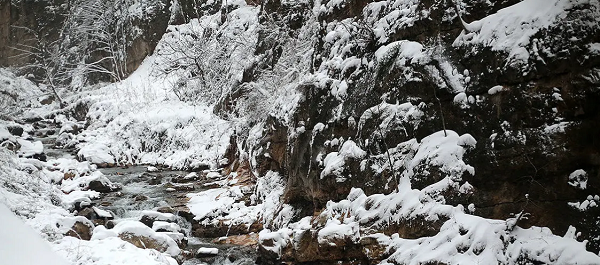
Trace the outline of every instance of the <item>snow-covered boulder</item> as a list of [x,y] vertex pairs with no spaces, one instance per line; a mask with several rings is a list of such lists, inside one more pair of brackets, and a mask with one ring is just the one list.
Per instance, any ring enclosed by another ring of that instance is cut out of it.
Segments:
[[62,231],[64,235],[73,237],[84,240],[90,240],[92,235],[93,230],[95,227],[91,221],[86,218],[82,216],[77,216],[75,217],[67,217],[61,218],[57,224]]
[[201,247],[197,250],[196,255],[198,257],[207,257],[214,256],[218,254],[219,250],[216,248]]
[[115,162],[116,162],[112,154],[111,156],[110,150],[105,144],[99,143],[84,145],[79,151],[77,155],[80,160],[84,160],[103,167],[109,167],[114,166]]
[[69,179],[63,180],[61,190],[64,192],[69,193],[73,191],[82,190],[90,190],[103,193],[108,192],[112,192],[121,189],[121,185],[112,182],[99,171],[95,171],[88,175],[78,177],[80,178]]
[[97,227],[94,231],[94,235],[92,236],[92,240],[100,240],[111,237],[118,237],[140,248],[147,249],[154,249],[161,252],[169,254],[172,256],[177,256],[181,251],[177,243],[170,236],[156,232],[139,221],[128,220],[117,223],[113,229],[107,229],[103,226]]
[[147,210],[148,211],[143,211],[139,221],[144,224],[150,228],[154,227],[154,222],[158,221],[172,223],[176,221],[176,217],[174,214],[168,213],[163,213],[155,211],[151,211]]

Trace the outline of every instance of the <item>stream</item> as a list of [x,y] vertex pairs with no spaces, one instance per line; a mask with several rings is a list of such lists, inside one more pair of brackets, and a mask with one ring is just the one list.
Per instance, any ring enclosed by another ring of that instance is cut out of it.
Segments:
[[[186,198],[188,193],[197,192],[210,189],[204,184],[215,181],[201,177],[192,179],[184,179],[192,172],[184,171],[175,171],[166,169],[155,172],[148,172],[148,166],[133,166],[127,167],[99,168],[99,170],[114,183],[122,184],[122,190],[101,194],[100,198],[93,200],[92,204],[102,209],[110,211],[114,216],[113,222],[117,223],[123,220],[139,220],[144,215],[144,211],[160,211],[168,208],[176,217],[176,223],[181,228],[181,232],[187,237],[187,245],[181,249],[190,253],[196,253],[199,248],[215,248],[219,250],[217,255],[208,255],[204,257],[197,256],[184,260],[182,264],[186,265],[209,264],[233,264],[238,265],[255,264],[257,259],[256,246],[243,246],[212,243],[216,238],[199,238],[192,236],[192,228],[193,216],[188,212],[183,213],[177,210],[184,208],[187,202]],[[57,128],[53,128],[47,123],[36,130],[36,136],[33,140],[42,142],[47,159],[65,158],[76,159],[75,150],[57,149],[55,145]]]

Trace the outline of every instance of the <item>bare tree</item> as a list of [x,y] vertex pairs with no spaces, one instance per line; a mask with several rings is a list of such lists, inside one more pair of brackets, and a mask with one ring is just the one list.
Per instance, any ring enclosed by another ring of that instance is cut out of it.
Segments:
[[39,74],[42,82],[49,87],[59,102],[64,105],[60,91],[64,89],[76,89],[86,84],[91,75],[102,76],[113,81],[119,81],[126,75],[126,40],[127,34],[125,25],[128,20],[127,11],[130,4],[127,0],[104,1],[100,0],[78,0],[70,2],[65,14],[61,14],[65,19],[59,32],[58,38],[51,40],[40,30],[22,27],[16,29],[27,31],[33,38],[33,45],[20,44],[12,48],[22,52],[18,56],[28,57],[32,63],[24,66],[22,70]]

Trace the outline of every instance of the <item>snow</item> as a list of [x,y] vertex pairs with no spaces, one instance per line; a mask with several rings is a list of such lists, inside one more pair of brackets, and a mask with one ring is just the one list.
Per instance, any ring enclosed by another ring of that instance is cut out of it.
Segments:
[[[419,18],[419,13],[416,11],[420,2],[416,0],[406,0],[404,1],[382,1],[369,4],[364,10],[366,14],[371,13],[370,19],[374,21],[372,28],[378,43],[384,43],[388,42],[389,36],[392,32],[413,26],[415,21]],[[386,10],[386,13],[381,16],[379,14],[381,10]]]
[[600,54],[600,43],[590,43],[589,45],[588,43],[588,48],[590,52],[590,53],[595,54]]
[[158,221],[174,222],[176,220],[176,216],[174,214],[168,213],[163,213],[155,211],[145,210],[141,212],[141,216],[146,216],[155,220]]
[[555,124],[543,126],[543,132],[547,134],[551,134],[564,133],[566,128],[571,125],[572,125],[572,122],[560,122]]
[[414,176],[417,172],[415,171],[420,164],[426,164],[430,166],[439,166],[442,171],[447,173],[452,177],[458,179],[462,176],[463,172],[468,172],[472,175],[475,175],[475,169],[471,166],[467,165],[462,159],[466,150],[464,146],[468,147],[472,147],[476,144],[476,140],[472,136],[465,134],[460,136],[454,131],[447,130],[437,132],[422,139],[416,153],[412,158],[407,168],[406,172],[407,176]]
[[175,223],[168,222],[162,221],[154,221],[152,225],[152,230],[157,231],[162,229],[163,230],[164,230],[172,232],[177,232],[181,230],[181,228]]
[[587,199],[579,202],[568,202],[567,204],[572,207],[580,211],[586,211],[591,208],[598,207],[600,203],[598,196],[599,195],[591,196],[593,195],[588,195]]
[[114,216],[113,214],[108,211],[101,209],[97,207],[93,206],[92,208],[97,215],[101,218],[113,218]]
[[212,189],[197,194],[189,195],[190,199],[188,203],[191,213],[195,214],[195,219],[198,220],[203,218],[215,210],[230,204],[234,203],[234,198],[227,196],[229,190],[222,188]]
[[18,265],[39,265],[43,264],[54,265],[65,265],[70,264],[59,255],[53,251],[49,243],[40,237],[39,234],[25,224],[16,216],[2,203],[0,204],[0,236],[2,239],[2,244],[0,244],[0,254],[3,264]]
[[247,205],[243,202],[238,202],[244,195],[240,186],[226,186],[201,192],[188,194],[189,200],[187,204],[191,212],[202,225],[216,225],[221,222],[232,225],[244,225],[249,226],[258,221],[262,222],[266,225],[276,222],[280,224],[288,223],[294,216],[296,211],[289,206],[281,203],[280,200],[284,190],[284,182],[281,176],[275,172],[269,171],[265,175],[257,180],[255,191],[250,197],[253,205]]
[[105,176],[99,171],[94,171],[87,175],[83,175],[69,179],[63,180],[61,184],[61,190],[66,193],[70,193],[70,192],[84,189],[88,187],[90,182],[94,181],[98,181],[111,188],[115,189],[119,187],[119,185],[113,183]]
[[157,265],[178,265],[177,261],[169,255],[164,254],[152,249],[142,249],[135,246],[130,243],[124,241],[117,237],[110,237],[100,240],[97,239],[89,241],[79,240],[72,237],[66,237],[53,247],[58,253],[63,255],[74,264],[105,265],[127,265],[134,264]]
[[88,118],[89,126],[78,135],[69,137],[67,133],[60,134],[59,139],[66,138],[69,146],[75,146],[79,149],[78,156],[82,159],[95,164],[139,164],[164,165],[176,168],[192,168],[207,165],[217,168],[217,162],[228,147],[231,123],[213,115],[212,106],[194,104],[178,100],[172,89],[177,74],[156,76],[153,69],[156,62],[156,56],[151,56],[145,60],[139,68],[125,80],[90,91],[83,95],[74,96],[72,105],[81,104],[89,106]]
[[[469,134],[460,135],[452,130],[436,132],[419,140],[411,139],[390,150],[401,167],[400,181],[397,189],[389,194],[375,194],[368,196],[361,189],[353,188],[345,200],[337,202],[329,201],[323,211],[316,217],[307,217],[274,231],[266,229],[259,233],[259,239],[264,248],[280,254],[288,247],[298,247],[296,238],[307,231],[316,232],[319,244],[335,244],[339,240],[357,242],[366,237],[375,237],[390,255],[379,264],[420,264],[436,262],[447,264],[466,264],[487,263],[518,264],[518,260],[527,257],[545,264],[558,261],[570,264],[595,264],[600,262],[600,257],[585,251],[585,242],[579,242],[572,235],[573,231],[564,237],[553,235],[548,228],[536,227],[525,229],[515,226],[517,219],[499,220],[487,219],[466,213],[475,211],[475,205],[469,204],[466,209],[462,205],[454,206],[445,204],[440,192],[454,189],[462,193],[469,193],[475,188],[467,182],[461,181],[463,172],[474,174],[474,168],[463,162],[463,157],[467,150],[476,146],[476,140]],[[426,222],[441,221],[442,225],[438,233],[432,236],[413,239],[402,238],[399,234],[386,235],[372,232],[381,230],[393,223],[403,225],[413,220],[422,220]],[[445,178],[420,190],[412,189],[410,179],[417,178],[426,173],[420,171],[422,165],[439,168]],[[589,196],[588,200],[569,204],[583,211],[600,204],[596,200],[599,196]],[[402,150],[403,157],[396,154],[397,150]],[[311,219],[321,221],[311,223]]]
[[[445,204],[444,192],[470,193],[476,188],[462,178],[464,173],[475,174],[475,169],[463,161],[463,157],[478,141],[469,133],[459,134],[451,130],[439,131],[420,139],[407,139],[426,120],[423,109],[427,104],[410,99],[411,103],[373,103],[357,120],[346,115],[345,101],[355,87],[348,76],[371,70],[391,62],[411,80],[410,64],[417,64],[444,80],[446,88],[455,95],[453,103],[464,109],[474,106],[475,98],[465,93],[471,75],[478,75],[441,57],[435,59],[440,64],[432,68],[432,48],[417,42],[405,40],[395,41],[395,34],[427,15],[417,0],[392,0],[367,3],[361,19],[349,18],[321,23],[311,16],[293,39],[282,41],[283,55],[271,70],[243,88],[248,94],[233,100],[234,115],[223,117],[214,102],[222,96],[231,94],[247,69],[260,59],[253,52],[260,32],[266,32],[279,41],[278,29],[257,27],[261,8],[248,6],[243,0],[224,2],[223,7],[234,7],[223,22],[220,12],[202,16],[183,25],[171,25],[156,50],[130,78],[67,99],[71,104],[82,103],[90,107],[87,119],[90,125],[77,136],[69,132],[85,125],[60,115],[55,120],[62,123],[59,137],[78,149],[82,163],[71,159],[55,159],[46,163],[14,158],[9,166],[0,165],[0,185],[0,199],[37,231],[46,231],[43,236],[55,240],[52,247],[75,264],[177,264],[171,256],[177,252],[171,239],[184,235],[177,233],[156,233],[157,230],[179,231],[174,215],[148,211],[141,213],[156,218],[152,229],[130,220],[120,221],[113,230],[98,226],[90,242],[60,235],[78,219],[57,204],[70,209],[77,201],[87,205],[101,194],[86,189],[90,181],[97,180],[111,184],[92,164],[145,164],[149,172],[158,171],[158,165],[181,169],[210,167],[218,171],[231,135],[250,129],[243,156],[250,159],[253,169],[258,165],[253,156],[262,151],[253,149],[262,140],[265,123],[263,118],[269,116],[283,122],[296,136],[310,131],[310,127],[292,125],[295,120],[294,110],[303,98],[299,87],[312,85],[332,95],[341,105],[332,108],[333,120],[319,122],[312,128],[312,136],[320,135],[337,119],[347,119],[350,127],[359,134],[330,139],[317,156],[321,166],[320,178],[334,174],[339,182],[351,177],[343,173],[348,161],[366,159],[371,140],[385,138],[392,130],[405,133],[406,140],[387,150],[391,155],[391,165],[372,165],[379,172],[390,166],[397,171],[400,182],[392,193],[366,195],[361,189],[353,189],[345,200],[328,203],[315,222],[309,217],[298,219],[299,210],[282,202],[287,177],[271,171],[258,178],[255,187],[237,186],[236,174],[224,176],[215,171],[206,172],[206,178],[223,187],[188,194],[188,207],[202,225],[263,223],[267,229],[260,232],[261,243],[272,239],[273,245],[263,247],[279,252],[309,229],[316,233],[319,244],[331,244],[347,239],[356,242],[365,237],[376,238],[390,256],[381,264],[413,264],[430,263],[465,264],[518,263],[522,257],[532,257],[540,263],[576,263],[599,264],[598,257],[585,251],[585,242],[577,242],[574,227],[563,237],[553,235],[547,228],[533,227],[526,229],[512,226],[517,220],[490,220],[467,214],[475,211],[475,204],[454,206]],[[455,41],[454,46],[486,47],[506,52],[508,59],[517,62],[530,58],[529,43],[541,29],[557,23],[573,3],[566,0],[525,0],[480,20],[465,24],[466,29]],[[186,52],[201,50],[208,52],[200,61],[216,68],[211,90],[199,96],[194,89],[203,86],[192,69],[179,69],[172,73],[156,74],[157,66]],[[409,222],[417,218],[444,223],[437,235],[416,239],[403,239],[397,234],[386,235],[373,232],[392,223]],[[132,233],[157,239],[169,246],[168,254],[138,248],[118,238],[119,233]],[[15,138],[0,124],[0,139],[20,139],[22,157],[44,152],[41,143]],[[362,31],[373,32],[376,44],[384,44],[367,58],[357,58],[353,51],[366,49],[360,41]],[[203,38],[209,32],[217,37],[203,45],[194,44],[168,57],[168,46],[193,38]],[[345,0],[315,1],[314,16],[322,16],[350,3]],[[410,180],[428,176],[430,168],[436,168],[442,179],[420,190],[411,188]],[[316,30],[325,30],[323,55],[315,60],[305,60],[315,55],[312,33]],[[567,176],[569,185],[582,190],[587,188],[587,173],[580,169]],[[568,204],[584,212],[599,205],[598,195],[592,194],[586,199]],[[540,127],[546,133],[562,133],[570,123],[563,122]],[[174,92],[180,84],[191,91],[192,100]],[[376,122],[372,135],[360,135],[371,120]],[[598,42],[587,45],[591,53],[600,53]],[[487,90],[490,96],[505,90],[501,85]],[[94,207],[99,216],[113,216],[110,212]],[[38,91],[34,84],[21,79],[23,85]],[[562,95],[554,92],[552,99],[562,101]],[[217,64],[231,67],[226,71],[219,71]],[[7,91],[18,91],[14,81]],[[205,249],[201,251],[217,254],[218,249]],[[10,155],[2,150],[0,162]],[[133,11],[139,12],[142,5],[137,3]],[[198,174],[192,173],[184,178],[196,178]],[[247,204],[246,196],[250,194],[251,206]],[[8,75],[1,70],[0,79]],[[311,64],[322,60],[321,66]],[[290,5],[297,1],[282,1]],[[211,0],[200,5],[215,3]]]
[[466,93],[462,92],[460,93],[458,93],[453,99],[453,103],[463,109],[465,109],[469,107],[468,97],[467,97]]
[[337,239],[341,239],[343,240],[348,238],[354,242],[358,241],[359,235],[359,226],[357,222],[343,223],[336,219],[332,220],[328,220],[325,226],[318,232],[317,237],[318,242],[322,244],[325,243],[330,243],[335,245],[333,242]]
[[504,87],[499,85],[495,86],[489,89],[488,92],[489,95],[493,95],[500,92],[504,91]]
[[[18,76],[6,69],[0,68],[0,88],[0,115],[8,117],[16,117],[24,111],[24,108],[31,107],[42,107],[38,100],[39,99],[49,92],[39,87],[32,82],[23,76]],[[24,115],[25,119],[30,116]]]
[[587,172],[581,169],[580,169],[573,171],[568,177],[568,184],[579,189],[584,190],[587,188],[587,183],[588,179]]
[[135,236],[146,237],[156,241],[157,243],[166,248],[165,253],[174,257],[178,255],[181,251],[175,241],[170,237],[164,234],[156,232],[139,221],[129,220],[122,220],[115,225],[115,227],[109,230],[102,226],[95,227],[91,240],[103,240],[112,237],[122,236],[127,234]]
[[460,136],[458,140],[457,145],[468,148],[475,148],[477,142],[472,135],[468,134],[464,134]]
[[[346,140],[338,152],[333,152],[328,154],[325,158],[323,162],[324,169],[321,172],[320,177],[321,179],[327,176],[332,175],[340,176],[343,172],[345,163],[349,159],[360,159],[366,156],[367,153],[359,147],[357,146],[355,142],[351,140]],[[346,179],[339,179],[339,181],[343,181]]]
[[0,140],[4,140],[13,138],[12,134],[10,134],[10,133],[4,124],[0,124]]
[[541,30],[547,28],[566,16],[566,11],[573,6],[572,1],[566,0],[525,0],[511,6],[501,9],[496,13],[488,16],[480,20],[465,24],[466,30],[463,30],[454,42],[453,46],[465,46],[469,45],[474,46],[478,45],[490,47],[494,51],[505,51],[507,54],[507,59],[518,63],[529,60],[530,52],[526,49],[530,43],[533,36]]
[[373,133],[382,134],[379,136],[385,136],[390,129],[396,124],[409,124],[417,127],[424,113],[417,107],[408,102],[400,104],[391,104],[383,102],[366,110],[361,116],[358,123],[358,129],[361,131],[366,122],[372,119],[380,119],[379,129]]
[[222,177],[222,175],[218,172],[208,172],[206,175],[207,178],[210,179],[216,179]]
[[197,250],[197,254],[213,255],[217,255],[219,251],[217,248],[213,248],[201,247]]
[[[329,243],[338,238],[349,238],[355,241],[362,237],[375,236],[391,255],[380,264],[419,264],[437,262],[448,264],[504,263],[511,264],[518,264],[518,260],[522,257],[532,258],[546,264],[552,263],[579,264],[594,264],[600,262],[600,256],[585,251],[585,242],[576,241],[569,233],[563,237],[553,235],[548,228],[533,227],[526,229],[516,227],[508,229],[508,221],[487,219],[467,214],[461,206],[456,207],[425,199],[427,195],[421,191],[408,189],[404,186],[400,191],[388,195],[378,194],[367,196],[359,189],[352,189],[347,199],[336,203],[330,202],[318,218],[327,218],[327,222],[322,228],[318,228],[319,243]],[[439,216],[447,216],[436,236],[413,239],[402,238],[398,235],[368,234],[377,227],[387,226],[389,222],[406,222],[418,216],[422,216],[427,220],[438,220]],[[300,234],[313,226],[301,223],[306,222],[302,220],[288,227],[275,232],[264,230],[259,235],[259,241],[272,240],[275,245],[268,249],[281,253],[281,249],[292,242],[293,235]]]
[[63,204],[66,208],[70,208],[77,202],[82,202],[83,205],[91,205],[91,199],[95,199],[100,198],[100,193],[98,192],[89,190],[85,191],[77,190],[73,190],[75,191],[72,191],[67,194],[62,195],[62,200]]
[[555,100],[560,101],[564,101],[560,93],[556,93],[556,92],[552,94],[552,96]]
[[114,156],[110,154],[110,149],[104,144],[100,143],[91,144],[85,145],[80,149],[77,155],[81,158],[94,164],[104,164],[102,163],[110,164],[114,164],[115,162]]
[[421,61],[425,58],[424,49],[423,45],[417,42],[403,40],[401,41],[396,41],[386,45],[382,45],[375,53],[375,59],[379,62],[384,62],[389,56],[394,56],[395,60],[408,59],[412,63],[417,63]]
[[25,157],[29,157],[34,155],[43,153],[43,144],[39,141],[31,142],[21,138],[18,138],[17,141],[21,146],[21,147],[18,151],[18,155]]

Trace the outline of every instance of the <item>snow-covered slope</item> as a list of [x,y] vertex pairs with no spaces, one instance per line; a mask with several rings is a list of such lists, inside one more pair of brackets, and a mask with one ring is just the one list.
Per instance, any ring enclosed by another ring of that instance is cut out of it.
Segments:
[[[57,141],[64,147],[75,148],[82,163],[104,166],[151,164],[180,169],[212,169],[204,175],[212,188],[189,194],[187,202],[196,236],[223,236],[235,233],[260,232],[259,247],[264,262],[319,263],[346,261],[379,264],[596,264],[600,262],[599,180],[598,151],[600,83],[600,5],[598,1],[528,0],[485,1],[353,0],[224,1],[212,0],[197,5],[178,0],[172,17],[184,18],[180,25],[169,25],[154,53],[129,77],[116,83],[91,87],[65,97],[69,107],[52,112],[55,120],[63,124]],[[78,186],[83,179],[63,182],[62,191]],[[27,113],[34,118],[40,110]]]
[[0,220],[2,224],[0,228],[0,238],[2,238],[2,244],[0,247],[0,254],[3,258],[3,263],[17,265],[35,265],[40,264],[63,265],[69,264],[65,260],[53,251],[47,241],[43,239],[31,228],[26,225],[7,208],[4,204],[0,204]]

